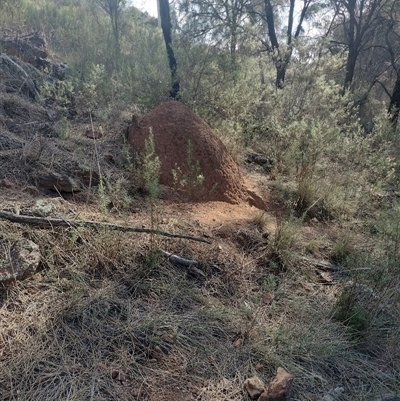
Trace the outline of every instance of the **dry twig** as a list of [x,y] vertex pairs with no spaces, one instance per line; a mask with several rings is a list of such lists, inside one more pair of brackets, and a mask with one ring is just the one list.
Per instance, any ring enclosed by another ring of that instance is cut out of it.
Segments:
[[8,220],[12,222],[39,226],[52,227],[60,226],[67,227],[91,227],[104,228],[126,232],[131,232],[153,234],[173,238],[178,238],[211,244],[211,242],[202,238],[191,236],[170,233],[156,229],[149,229],[136,227],[116,225],[116,224],[88,221],[72,221],[61,219],[36,217],[19,215],[6,211],[0,210],[0,218]]

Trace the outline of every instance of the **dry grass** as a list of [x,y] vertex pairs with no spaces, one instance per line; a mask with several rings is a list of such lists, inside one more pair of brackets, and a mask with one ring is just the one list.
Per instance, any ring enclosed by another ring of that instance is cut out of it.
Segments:
[[[338,288],[320,284],[311,277],[309,267],[292,262],[285,273],[277,273],[259,262],[258,255],[243,251],[234,235],[210,245],[156,239],[156,245],[185,257],[200,260],[204,276],[195,277],[185,270],[172,265],[149,248],[149,239],[120,233],[66,230],[43,231],[24,228],[25,234],[39,244],[44,258],[40,277],[20,283],[2,293],[0,333],[0,399],[5,400],[183,400],[245,400],[241,385],[246,377],[256,374],[268,383],[278,366],[283,366],[296,375],[294,387],[296,400],[307,400],[308,394],[324,394],[333,387],[344,386],[343,400],[369,400],[376,396],[396,391],[399,384],[397,331],[393,328],[388,339],[391,351],[372,356],[351,341],[343,325],[332,319]],[[2,231],[17,236],[20,228],[0,221]],[[270,304],[262,303],[262,294],[272,292],[275,298]],[[256,363],[264,366],[264,372],[255,371]],[[115,372],[122,372],[122,381],[117,380]]]
[[[256,374],[268,383],[280,365],[295,375],[294,399],[304,401],[323,395],[333,388],[344,387],[340,401],[374,400],[381,395],[400,391],[400,349],[399,276],[389,272],[377,248],[369,251],[377,239],[366,234],[362,224],[334,222],[309,224],[300,219],[286,218],[293,205],[293,193],[279,190],[277,182],[270,208],[274,214],[265,213],[244,223],[233,222],[216,228],[202,227],[184,216],[182,205],[171,206],[167,213],[160,202],[151,222],[149,203],[139,200],[125,202],[127,170],[118,169],[117,157],[122,156],[121,133],[127,122],[127,116],[114,110],[98,116],[94,124],[103,126],[105,136],[95,144],[84,136],[90,120],[69,122],[60,136],[59,126],[51,126],[42,150],[40,138],[32,125],[23,125],[24,112],[32,121],[46,119],[43,109],[19,98],[3,98],[0,118],[6,121],[7,102],[13,105],[12,125],[0,127],[0,154],[1,178],[10,178],[13,182],[30,183],[39,166],[51,167],[58,171],[92,171],[99,167],[105,181],[105,189],[100,197],[84,195],[86,205],[73,201],[60,206],[59,216],[150,226],[160,226],[163,230],[201,236],[203,231],[211,234],[214,240],[212,245],[123,234],[118,232],[68,229],[41,230],[0,222],[0,244],[11,242],[22,236],[30,238],[40,246],[43,259],[39,275],[0,292],[0,399],[5,401],[74,400],[225,401],[248,400],[242,389],[243,379]],[[366,302],[371,319],[363,335],[356,337],[350,332],[348,322],[335,319],[339,296],[350,279],[373,287],[379,296]],[[321,274],[301,256],[333,257],[343,264],[341,272],[329,282],[321,280]],[[199,272],[177,267],[156,252],[157,247],[200,262]],[[26,193],[12,194],[12,190],[0,189],[1,207],[27,202]],[[347,257],[356,255],[361,249],[374,259],[360,258],[352,265]],[[36,142],[40,145],[38,153],[31,153]],[[263,364],[263,372],[256,371],[256,364]]]
[[[175,394],[177,386],[182,388],[182,399],[190,399],[189,391],[201,391],[204,379],[226,370],[235,372],[226,349],[231,347],[229,329],[231,319],[222,305],[206,308],[198,283],[160,258],[152,259],[146,242],[133,241],[117,233],[75,233],[59,231],[42,233],[30,232],[30,236],[40,243],[46,255],[42,280],[19,283],[5,294],[2,307],[2,346],[1,367],[3,380],[0,386],[1,398],[5,400],[18,399],[22,393],[25,399],[99,399],[100,394],[104,399],[131,399],[138,396],[141,388],[142,399],[161,399],[169,392]],[[127,382],[117,383],[111,377],[112,370],[123,370]],[[173,344],[163,341],[165,334],[174,339]],[[219,362],[217,366],[209,361],[213,358]]]

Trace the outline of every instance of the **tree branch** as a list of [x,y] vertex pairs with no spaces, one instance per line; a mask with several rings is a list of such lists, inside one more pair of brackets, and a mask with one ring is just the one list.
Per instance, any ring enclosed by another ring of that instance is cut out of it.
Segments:
[[159,249],[162,255],[166,256],[171,262],[172,263],[178,264],[187,267],[198,266],[199,264],[197,261],[193,260],[186,259],[174,254],[172,254],[168,252],[161,249]]
[[16,223],[28,224],[37,226],[54,227],[58,226],[79,228],[77,227],[90,227],[105,228],[125,232],[132,232],[152,234],[173,238],[178,238],[211,244],[211,242],[202,238],[190,236],[175,234],[155,229],[150,229],[127,226],[123,226],[114,224],[90,221],[72,221],[61,219],[45,218],[26,216],[14,214],[6,211],[0,210],[0,218]]
[[299,38],[298,37],[300,34],[302,29],[302,25],[307,12],[311,2],[311,0],[304,0],[303,8],[302,8],[300,17],[297,28],[295,34],[295,38]]
[[393,98],[392,97],[392,95],[391,94],[383,83],[377,79],[374,81],[379,84],[387,95],[388,95],[389,99]]

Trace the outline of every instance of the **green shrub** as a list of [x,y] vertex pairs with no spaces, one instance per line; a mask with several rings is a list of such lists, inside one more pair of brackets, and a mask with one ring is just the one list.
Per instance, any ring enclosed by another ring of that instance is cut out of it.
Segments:
[[133,158],[133,162],[131,167],[133,183],[136,188],[145,192],[153,201],[157,199],[159,194],[159,180],[161,163],[158,156],[155,154],[154,135],[150,126],[149,135],[145,142],[145,149],[143,154],[135,154]]
[[333,318],[343,323],[348,329],[350,336],[356,340],[362,340],[365,336],[371,320],[371,313],[357,300],[358,292],[357,284],[344,289],[341,294],[337,302]]
[[278,219],[276,229],[273,235],[269,236],[268,244],[269,246],[269,254],[270,266],[279,271],[286,269],[293,259],[293,247],[298,236],[299,232],[299,227],[302,221],[292,216],[286,219]]
[[192,191],[197,187],[201,187],[204,181],[204,177],[201,166],[198,160],[193,159],[194,152],[193,143],[189,140],[188,144],[186,161],[183,167],[177,166],[172,171],[173,178],[175,186],[184,190],[188,191]]

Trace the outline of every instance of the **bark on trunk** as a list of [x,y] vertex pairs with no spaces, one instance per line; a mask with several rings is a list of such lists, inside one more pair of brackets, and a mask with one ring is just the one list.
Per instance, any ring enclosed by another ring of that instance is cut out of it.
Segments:
[[356,29],[357,25],[356,14],[356,0],[349,0],[345,5],[349,14],[349,19],[348,42],[348,52],[346,64],[346,73],[344,82],[343,93],[351,86],[353,80],[355,68],[356,63],[359,49],[356,39],[357,34]]
[[[288,28],[286,34],[286,50],[282,52],[282,47],[280,47],[276,33],[273,6],[270,0],[264,0],[264,6],[265,18],[267,25],[269,41],[271,45],[268,50],[273,53],[273,60],[276,71],[276,79],[275,84],[276,88],[281,89],[283,88],[287,70],[290,63],[293,50],[292,40],[293,36],[292,34],[294,21],[295,0],[290,0],[290,6],[288,18]],[[309,1],[305,0],[294,37],[295,39],[299,36],[304,19],[309,5]]]
[[396,129],[400,112],[400,71],[398,71],[397,76],[396,82],[392,94],[388,111],[389,112],[391,116],[390,118],[394,129]]
[[353,80],[354,74],[357,58],[357,51],[354,49],[349,49],[349,51],[346,64],[346,72],[344,84],[344,88],[345,90],[349,88],[350,88],[351,85]]
[[276,64],[276,80],[275,85],[278,89],[282,89],[283,87],[284,82],[287,68],[287,65],[283,62],[279,62],[279,64]]
[[166,47],[169,64],[169,67],[171,72],[172,86],[170,92],[170,97],[177,100],[180,89],[180,85],[179,80],[177,76],[177,61],[175,57],[172,45],[172,26],[171,22],[169,4],[169,0],[159,0],[159,10],[160,14],[161,26]]
[[272,50],[278,49],[279,47],[279,43],[277,39],[275,28],[274,20],[273,7],[270,0],[266,0],[264,1],[265,11],[266,20],[267,22],[268,34],[271,44]]

